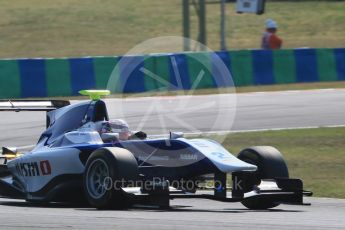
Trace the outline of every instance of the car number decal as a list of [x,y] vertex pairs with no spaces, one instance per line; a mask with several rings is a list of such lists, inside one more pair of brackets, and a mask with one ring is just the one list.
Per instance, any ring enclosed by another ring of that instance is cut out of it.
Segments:
[[51,175],[51,166],[49,161],[47,160],[42,160],[44,161],[34,162],[24,162],[16,164],[16,169],[19,174],[20,175],[24,177],[40,176]]

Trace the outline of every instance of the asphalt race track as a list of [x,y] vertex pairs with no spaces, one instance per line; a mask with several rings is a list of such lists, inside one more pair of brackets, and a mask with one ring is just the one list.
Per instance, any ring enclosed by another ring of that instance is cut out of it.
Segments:
[[[53,204],[46,206],[41,206],[18,200],[0,199],[0,229],[96,229],[234,229],[345,229],[345,200],[321,198],[306,198],[306,202],[311,202],[312,206],[293,206],[283,205],[268,211],[254,211],[248,210],[238,203],[223,203],[214,201],[197,199],[176,199],[171,202],[172,208],[167,210],[161,210],[154,208],[133,208],[123,211],[100,211],[87,207],[78,207],[59,204]],[[245,93],[237,95],[237,105],[227,102],[227,97],[210,95],[188,97],[188,103],[180,107],[175,97],[153,98],[133,98],[122,101],[118,99],[107,99],[110,118],[125,118],[132,127],[141,129],[151,134],[167,133],[169,130],[191,132],[230,131],[222,122],[215,124],[215,117],[222,121],[226,122],[230,114],[236,114],[231,131],[242,130],[269,129],[320,126],[332,126],[345,125],[345,90],[309,90],[307,91],[295,91],[256,93]],[[28,112],[17,113],[11,112],[2,112],[0,116],[0,146],[24,146],[34,144],[43,130],[45,122],[45,114]],[[147,113],[148,108],[157,101],[165,110]],[[215,101],[216,96],[219,104],[217,109],[210,108],[214,104],[208,102]],[[182,114],[182,123],[178,115]]]
[[258,211],[248,210],[238,203],[225,203],[207,200],[195,199],[176,199],[171,202],[171,209],[165,210],[160,210],[156,208],[133,208],[121,211],[113,210],[102,211],[91,208],[70,206],[59,204],[52,204],[48,206],[39,206],[15,200],[0,199],[0,229],[132,229],[130,230],[139,229],[300,229],[298,230],[311,229],[315,230],[322,229],[344,229],[345,225],[344,214],[345,216],[345,200],[330,199],[324,198],[309,198],[305,200],[313,204],[310,206],[296,206],[282,205],[267,211]]
[[[345,125],[345,89],[327,89],[325,90],[287,91],[276,92],[248,93],[237,94],[237,105],[228,101],[229,97],[225,95],[213,95],[182,97],[136,98],[124,99],[106,99],[110,118],[124,118],[134,130],[142,130],[150,134],[166,134],[170,131],[198,132],[221,131],[229,131],[284,128],[319,126],[330,126]],[[25,146],[35,144],[45,125],[45,113],[41,112],[0,112],[0,146]],[[149,107],[161,107],[156,111],[149,111]],[[231,117],[235,117],[232,124]],[[214,122],[217,117],[218,122]]]

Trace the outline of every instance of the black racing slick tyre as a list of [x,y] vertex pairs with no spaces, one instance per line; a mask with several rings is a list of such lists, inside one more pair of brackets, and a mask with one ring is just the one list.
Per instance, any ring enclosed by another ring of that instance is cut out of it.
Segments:
[[138,166],[135,157],[128,150],[121,148],[111,147],[109,148],[101,148],[94,151],[90,156],[87,161],[83,178],[83,184],[86,198],[91,206],[100,209],[125,209],[128,205],[128,198],[125,193],[121,188],[126,183],[132,181],[136,181],[138,177]]
[[[241,151],[238,156],[239,159],[246,162],[257,166],[258,170],[252,175],[256,177],[256,181],[260,181],[263,179],[288,178],[289,178],[288,168],[284,160],[282,155],[276,148],[269,146],[256,146],[248,148]],[[267,209],[275,207],[279,205],[279,203],[273,202],[270,201],[261,197],[255,197],[253,198],[242,200],[242,204],[246,207],[250,209]]]

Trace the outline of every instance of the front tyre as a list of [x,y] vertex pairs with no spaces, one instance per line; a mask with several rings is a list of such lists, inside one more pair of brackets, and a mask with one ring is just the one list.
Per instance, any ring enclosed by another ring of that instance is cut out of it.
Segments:
[[[269,146],[256,146],[248,148],[241,151],[238,156],[239,159],[246,162],[257,166],[258,167],[257,171],[252,175],[256,177],[254,181],[260,181],[263,179],[288,178],[289,178],[288,168],[284,160],[282,155],[276,148]],[[260,197],[253,197],[242,201],[242,204],[246,207],[250,209],[267,209],[275,207],[279,205],[279,203],[273,202],[264,198]]]
[[96,150],[92,153],[87,161],[83,178],[83,184],[86,198],[91,206],[100,209],[111,209],[109,208],[121,209],[125,208],[128,204],[127,198],[121,187],[126,183],[130,181],[136,181],[138,176],[138,167],[137,162],[133,155],[127,149],[112,147],[114,148],[101,148]]

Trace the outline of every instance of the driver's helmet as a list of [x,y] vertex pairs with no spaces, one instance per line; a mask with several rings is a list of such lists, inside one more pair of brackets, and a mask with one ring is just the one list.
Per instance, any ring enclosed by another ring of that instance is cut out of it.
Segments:
[[107,121],[103,121],[101,127],[100,133],[118,133],[119,135],[119,139],[122,140],[126,140],[130,137],[131,133],[128,125],[127,122],[121,119],[115,119],[113,120]]
[[113,119],[115,120],[110,120],[109,123],[111,127],[113,132],[128,132],[130,131],[129,126],[126,121],[125,121],[121,119]]

